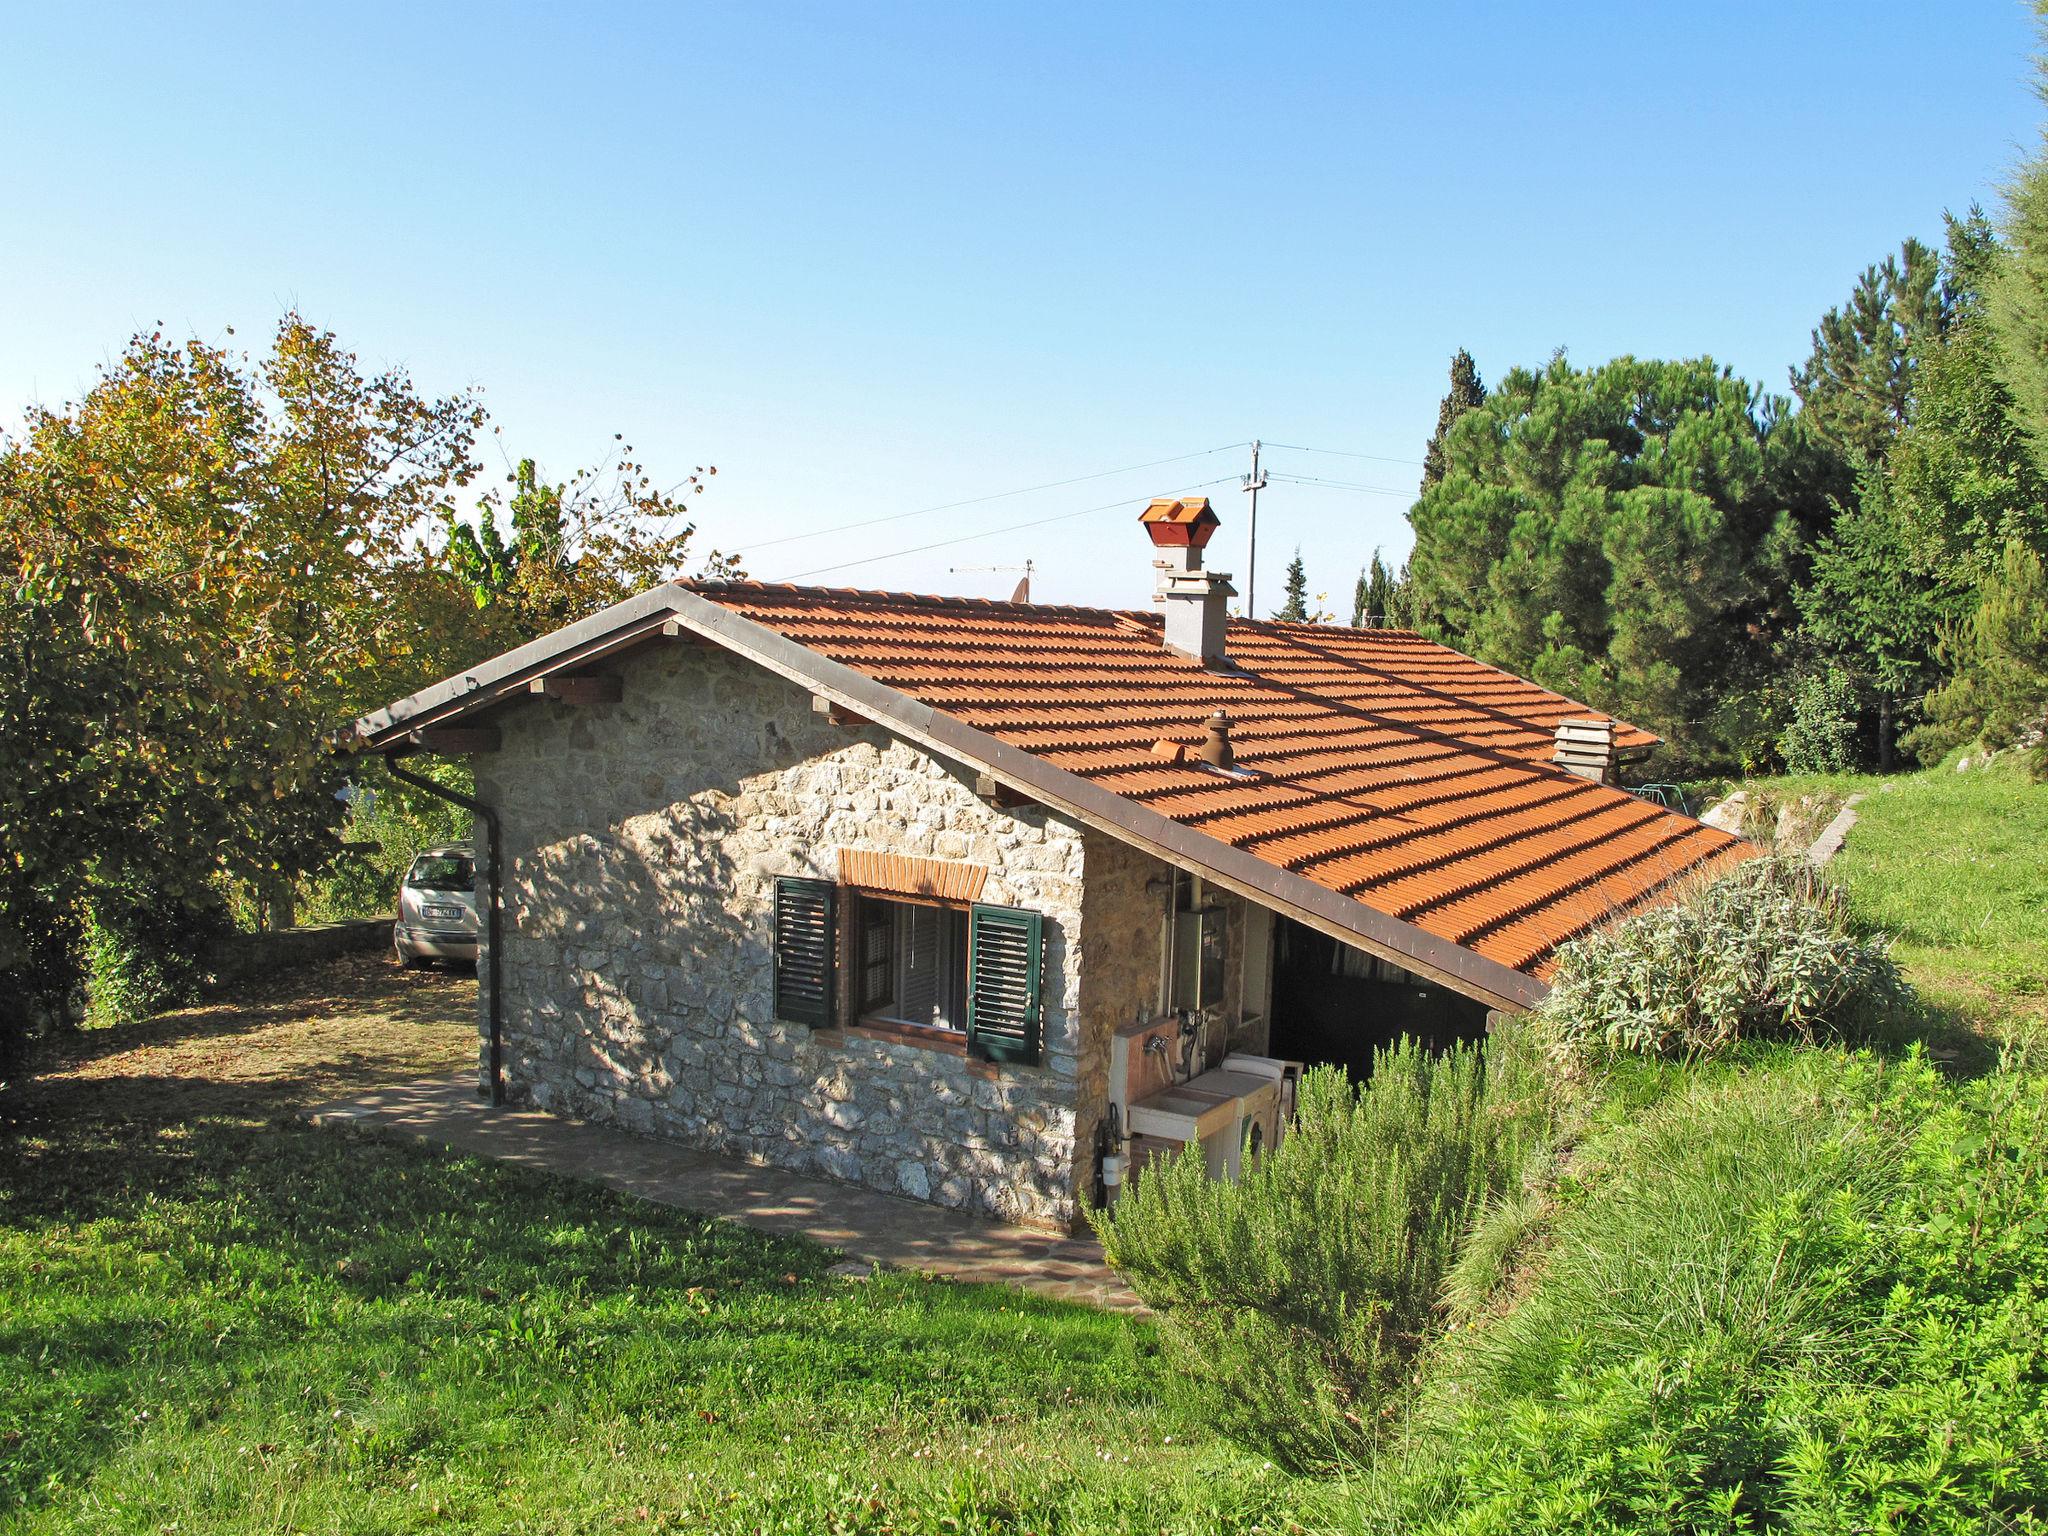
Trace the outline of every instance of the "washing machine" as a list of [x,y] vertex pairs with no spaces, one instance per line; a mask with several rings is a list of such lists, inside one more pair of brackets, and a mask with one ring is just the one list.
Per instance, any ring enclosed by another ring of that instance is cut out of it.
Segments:
[[1244,1053],[1233,1053],[1225,1057],[1220,1070],[1263,1080],[1273,1085],[1273,1095],[1258,1099],[1256,1110],[1249,1099],[1240,1135],[1247,1151],[1269,1150],[1279,1144],[1294,1120],[1297,1088],[1304,1067],[1302,1063]]

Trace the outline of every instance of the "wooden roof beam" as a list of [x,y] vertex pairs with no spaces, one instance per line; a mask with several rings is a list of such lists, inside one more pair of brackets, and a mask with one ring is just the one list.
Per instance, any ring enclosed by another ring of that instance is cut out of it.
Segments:
[[459,756],[495,752],[501,747],[501,734],[497,726],[489,725],[458,725],[431,727],[410,731],[408,739],[416,749],[436,755]]
[[528,693],[575,705],[616,704],[622,701],[623,686],[621,677],[615,674],[592,674],[572,675],[551,674],[530,679]]

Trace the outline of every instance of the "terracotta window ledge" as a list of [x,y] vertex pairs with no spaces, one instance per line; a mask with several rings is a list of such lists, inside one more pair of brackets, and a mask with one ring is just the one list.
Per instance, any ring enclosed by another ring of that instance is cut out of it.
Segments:
[[950,1054],[966,1056],[966,1035],[961,1031],[877,1017],[866,1017],[846,1026],[846,1033],[850,1035],[919,1046]]
[[844,1026],[844,1036],[913,1047],[964,1059],[969,1073],[993,1079],[1000,1075],[997,1065],[968,1055],[965,1032],[878,1018],[867,1018]]

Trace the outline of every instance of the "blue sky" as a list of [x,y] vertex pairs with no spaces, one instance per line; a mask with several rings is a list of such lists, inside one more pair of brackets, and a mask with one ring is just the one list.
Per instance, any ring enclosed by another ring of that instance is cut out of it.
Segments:
[[[1575,359],[1708,353],[1780,391],[1818,315],[1907,233],[1938,238],[1942,210],[1985,200],[2036,134],[2030,13],[2015,0],[1917,4],[1270,6],[737,5],[610,8],[7,6],[0,31],[0,422],[77,395],[136,327],[259,339],[287,305],[334,329],[371,364],[404,364],[425,389],[481,385],[509,449],[566,474],[623,431],[659,476],[714,462],[720,475],[693,509],[705,542],[740,551],[758,576],[1000,596],[1015,577],[951,568],[1036,561],[1040,599],[1137,605],[1150,591],[1135,507],[1083,510],[1242,473],[1246,438],[1379,456],[1270,451],[1269,468],[1392,493],[1276,482],[1261,499],[1261,610],[1292,547],[1347,616],[1350,578],[1375,545],[1406,551],[1405,513],[1452,349],[1469,346],[1487,378],[1565,347]],[[1185,454],[1176,462],[823,537],[790,536]],[[1243,575],[1244,498],[1231,481],[1209,489],[1226,519],[1214,563]],[[868,557],[1050,517],[1061,520],[885,561]]]

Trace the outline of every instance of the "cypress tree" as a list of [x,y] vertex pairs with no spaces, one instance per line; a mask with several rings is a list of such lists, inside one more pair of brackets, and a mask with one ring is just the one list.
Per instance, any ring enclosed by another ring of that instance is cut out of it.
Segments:
[[1473,359],[1468,351],[1461,347],[1452,358],[1449,371],[1450,387],[1440,406],[1439,418],[1434,432],[1426,445],[1422,489],[1427,490],[1442,480],[1446,467],[1443,444],[1450,428],[1461,415],[1485,402],[1487,393]]
[[1285,583],[1285,600],[1281,608],[1274,613],[1274,619],[1284,621],[1305,622],[1308,618],[1305,566],[1298,546],[1288,567]]
[[1397,579],[1382,560],[1380,550],[1376,547],[1367,568],[1361,572],[1355,587],[1354,598],[1354,611],[1351,622],[1353,627],[1386,626],[1395,622],[1394,611],[1397,604]]

